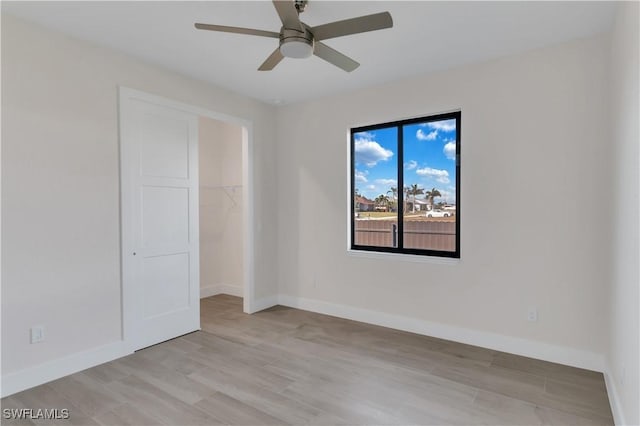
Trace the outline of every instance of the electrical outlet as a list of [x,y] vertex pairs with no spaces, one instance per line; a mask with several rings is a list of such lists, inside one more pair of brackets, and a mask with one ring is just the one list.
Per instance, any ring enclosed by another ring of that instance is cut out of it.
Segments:
[[30,330],[30,336],[31,344],[39,343],[44,341],[45,338],[44,333],[44,327],[42,326],[32,326]]
[[536,307],[530,307],[528,310],[527,317],[528,321],[533,322],[537,322],[538,318],[538,312]]

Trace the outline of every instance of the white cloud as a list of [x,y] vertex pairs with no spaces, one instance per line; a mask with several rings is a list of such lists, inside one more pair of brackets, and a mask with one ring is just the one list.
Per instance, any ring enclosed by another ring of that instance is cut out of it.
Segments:
[[378,184],[385,186],[392,186],[396,185],[397,181],[394,179],[377,179],[374,181]]
[[408,170],[412,170],[416,168],[417,166],[417,162],[414,160],[410,160],[409,162],[405,163],[405,168]]
[[356,161],[359,163],[363,163],[368,167],[373,167],[380,161],[386,161],[393,156],[393,152],[383,147],[377,142],[369,138],[361,138],[355,140],[355,145]]
[[420,140],[435,140],[437,136],[438,131],[434,130],[428,134],[424,132],[423,131],[422,129],[418,129],[416,135],[417,139]]
[[450,119],[448,120],[438,121],[427,123],[425,124],[431,129],[439,130],[445,132],[450,132],[456,130],[456,123],[455,119]]
[[438,197],[440,201],[445,201],[448,203],[456,203],[456,197],[455,188],[453,191],[441,190],[438,191],[442,194],[440,195],[442,196]]
[[355,181],[359,183],[364,183],[368,182],[368,180],[366,176],[368,175],[368,171],[365,170],[365,171],[356,170],[355,173]]
[[417,169],[416,172],[419,176],[423,176],[435,178],[437,182],[445,184],[450,183],[448,171],[444,170],[436,169],[426,167],[421,169]]
[[443,151],[447,159],[454,160],[456,159],[456,145],[455,141],[450,141],[445,144]]
[[376,188],[376,186],[372,184],[370,186],[369,184],[366,188],[366,189],[371,190],[375,190]]
[[363,139],[372,140],[376,137],[375,136],[373,133],[364,131],[366,132],[360,132],[355,134],[355,138],[358,139]]

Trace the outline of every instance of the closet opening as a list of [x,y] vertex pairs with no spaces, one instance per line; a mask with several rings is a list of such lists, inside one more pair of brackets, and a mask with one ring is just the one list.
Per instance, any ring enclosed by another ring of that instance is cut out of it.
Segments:
[[237,309],[238,313],[242,313],[245,288],[245,239],[247,231],[247,225],[244,213],[245,193],[244,177],[247,176],[243,159],[246,155],[243,140],[246,135],[246,129],[240,125],[202,116],[198,118],[199,196],[201,327],[206,328],[208,313],[222,309],[220,301],[224,301],[224,309]]

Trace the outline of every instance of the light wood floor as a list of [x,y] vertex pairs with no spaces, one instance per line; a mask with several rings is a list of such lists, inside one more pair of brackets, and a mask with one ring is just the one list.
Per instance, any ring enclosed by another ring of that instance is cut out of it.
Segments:
[[[241,313],[241,298],[221,295],[202,300],[202,330],[140,351],[132,355],[2,399],[2,408],[69,408],[71,418],[58,424],[148,425],[157,424],[182,425],[279,425],[284,424],[341,425],[372,424],[548,425],[555,424],[578,425],[613,424],[602,374],[559,365],[289,308],[277,307],[250,316]],[[5,420],[2,424],[34,424],[28,421],[11,422]]]

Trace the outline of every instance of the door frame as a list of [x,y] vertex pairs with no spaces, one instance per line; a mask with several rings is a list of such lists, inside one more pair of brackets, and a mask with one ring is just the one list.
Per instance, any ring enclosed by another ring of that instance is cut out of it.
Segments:
[[[124,231],[132,229],[131,212],[124,210],[123,196],[122,186],[129,183],[124,182],[124,168],[126,163],[122,146],[123,140],[123,123],[128,116],[128,103],[133,100],[142,101],[185,112],[191,114],[237,125],[242,128],[242,164],[243,206],[242,210],[243,222],[243,310],[246,314],[255,312],[255,266],[254,257],[255,235],[254,204],[255,200],[253,187],[254,139],[253,122],[247,119],[213,111],[135,89],[119,86],[118,90],[119,148],[119,178],[120,192],[119,196],[120,230],[121,301],[122,339],[129,348],[133,347],[132,336],[134,313],[136,309],[133,290],[133,283],[129,278],[129,273],[125,269],[125,254],[131,253],[134,247],[129,247],[130,243],[125,237]],[[197,289],[200,291],[200,281]]]

